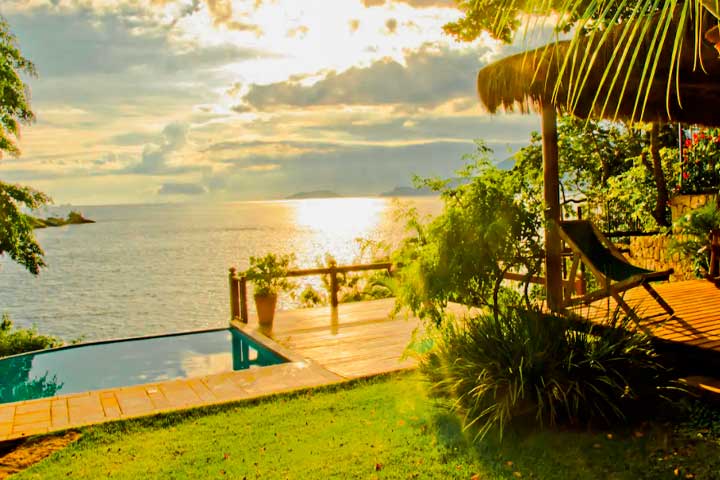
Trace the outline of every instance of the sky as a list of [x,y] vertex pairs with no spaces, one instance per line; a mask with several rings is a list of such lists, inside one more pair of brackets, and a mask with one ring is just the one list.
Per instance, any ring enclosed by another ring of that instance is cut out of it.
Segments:
[[346,195],[367,195],[411,185],[413,174],[449,176],[464,164],[463,155],[474,152],[474,139],[482,139],[494,148],[498,161],[528,142],[530,131],[540,128],[537,116],[513,114],[490,116],[480,108],[473,83],[480,67],[520,49],[519,45],[502,45],[485,37],[470,43],[457,43],[442,32],[442,25],[459,17],[452,0],[0,0],[0,15],[6,17],[23,53],[37,65],[38,77],[27,79],[37,122],[22,129],[20,158],[4,157],[0,163],[0,179],[34,186],[52,196],[56,204],[82,205],[190,201],[226,201],[283,198],[299,191],[330,190]]

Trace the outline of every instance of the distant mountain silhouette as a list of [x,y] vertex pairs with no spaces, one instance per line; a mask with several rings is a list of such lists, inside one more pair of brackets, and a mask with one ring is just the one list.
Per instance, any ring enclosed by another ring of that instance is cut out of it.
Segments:
[[379,195],[385,197],[397,197],[420,196],[428,196],[437,195],[437,193],[425,187],[420,189],[413,187],[401,186],[397,186],[390,191],[384,192]]
[[333,191],[325,190],[315,190],[317,191],[303,192],[299,192],[292,195],[286,197],[286,199],[302,199],[325,198],[338,198],[342,196]]

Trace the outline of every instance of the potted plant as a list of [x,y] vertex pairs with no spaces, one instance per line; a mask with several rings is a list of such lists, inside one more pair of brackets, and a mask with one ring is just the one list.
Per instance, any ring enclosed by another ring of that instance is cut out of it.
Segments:
[[250,256],[250,268],[245,272],[246,278],[254,284],[254,297],[259,323],[262,328],[271,329],[273,322],[278,292],[291,289],[293,285],[286,277],[290,263],[294,260],[294,255],[277,255],[270,253],[261,257]]

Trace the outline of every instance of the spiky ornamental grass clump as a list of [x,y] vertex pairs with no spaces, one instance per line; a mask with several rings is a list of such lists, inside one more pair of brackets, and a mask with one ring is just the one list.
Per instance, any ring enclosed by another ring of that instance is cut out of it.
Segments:
[[668,381],[668,373],[657,361],[648,337],[623,330],[608,330],[600,334],[591,327],[577,329],[573,321],[526,310],[507,309],[500,316],[484,315],[456,322],[446,321],[430,334],[435,345],[420,365],[429,380],[432,394],[448,401],[450,407],[462,416],[466,427],[475,430],[479,439],[495,428],[501,438],[504,430],[514,419],[531,418],[539,424],[555,425],[559,423],[580,424],[595,420],[611,423],[626,419],[625,409],[638,400],[657,400]]

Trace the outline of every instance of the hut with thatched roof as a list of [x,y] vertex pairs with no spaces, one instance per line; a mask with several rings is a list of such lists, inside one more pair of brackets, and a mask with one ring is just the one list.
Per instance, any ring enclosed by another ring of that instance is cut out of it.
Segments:
[[679,42],[672,36],[632,37],[641,34],[621,25],[605,30],[599,30],[575,42],[563,41],[553,43],[541,48],[511,56],[484,67],[478,74],[477,87],[481,104],[490,112],[504,111],[537,112],[542,114],[542,129],[544,172],[544,195],[547,225],[546,232],[546,274],[548,305],[552,310],[560,310],[562,305],[561,241],[556,227],[560,219],[557,132],[557,112],[568,113],[584,118],[593,117],[631,121],[694,123],[720,127],[720,59],[713,43],[696,37],[689,23],[694,20],[680,17],[671,25],[684,29]]

